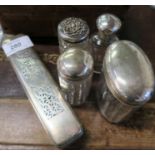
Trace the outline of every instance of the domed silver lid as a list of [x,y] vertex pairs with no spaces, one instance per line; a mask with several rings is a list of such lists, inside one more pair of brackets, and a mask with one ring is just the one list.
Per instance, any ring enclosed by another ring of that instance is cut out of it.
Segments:
[[91,55],[86,51],[80,49],[74,48],[70,48],[67,50],[59,56],[57,63],[57,65],[59,73],[60,74],[64,77],[71,80],[77,80],[85,78],[90,75],[93,71],[93,59]]
[[142,49],[135,44],[135,43],[128,41],[117,41],[110,45],[106,51],[106,52],[103,64],[103,72],[105,76],[106,82],[113,95],[119,100],[129,104],[132,105],[140,105],[148,101],[151,97],[154,90],[154,75],[152,66],[148,58]]
[[84,20],[80,19],[81,18],[69,17],[71,18],[67,18],[62,21],[58,24],[58,35],[63,39],[70,42],[79,42],[83,40],[88,37],[89,33],[89,28],[87,24]]
[[96,22],[98,30],[100,31],[104,31],[109,33],[113,33],[117,32],[120,28],[121,26],[121,22],[119,18],[112,14],[103,14],[98,17]]

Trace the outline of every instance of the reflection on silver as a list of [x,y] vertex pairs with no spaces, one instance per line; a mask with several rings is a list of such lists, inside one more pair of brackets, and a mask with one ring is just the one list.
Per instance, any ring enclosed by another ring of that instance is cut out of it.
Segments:
[[98,30],[100,31],[100,33],[106,32],[107,33],[113,33],[117,32],[120,28],[121,26],[121,22],[119,18],[114,15],[110,14],[106,13],[108,14],[103,14],[98,17],[96,22]]
[[132,42],[128,41],[118,41],[110,45],[108,48],[107,48],[102,68],[102,72],[99,84],[101,87],[97,94],[98,102],[99,107],[102,114],[111,122],[117,123],[122,121],[126,119],[134,110],[140,107],[150,99],[154,90],[154,76],[153,69],[149,60],[146,55],[141,48]]
[[91,85],[92,80],[93,66],[93,59],[91,55],[88,52],[81,49],[75,48],[71,48],[67,50],[62,54],[61,54],[57,62],[58,71],[59,77],[59,81],[61,88],[63,92],[64,98],[72,105],[80,105],[84,103],[89,93]]
[[[60,147],[64,147],[68,145],[74,141],[82,135],[83,133],[82,127],[68,104],[64,100],[59,89],[57,85],[43,64],[38,57],[33,49],[34,48],[28,48],[26,49],[15,53],[8,57],[27,95],[34,109],[42,124],[52,140],[56,145]],[[12,36],[10,35],[5,35],[3,39],[2,44],[3,45],[7,43],[16,38],[23,36],[23,35]]]

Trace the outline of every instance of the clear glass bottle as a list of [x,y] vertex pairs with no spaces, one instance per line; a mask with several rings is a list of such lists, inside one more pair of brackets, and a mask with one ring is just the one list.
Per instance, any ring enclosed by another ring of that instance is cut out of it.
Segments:
[[78,106],[84,104],[85,101],[90,91],[92,81],[93,69],[93,59],[90,53],[84,50],[83,50],[76,48],[69,48],[69,49],[60,55],[59,60],[58,58],[57,64],[59,79],[59,83],[64,96],[65,100],[73,106]]
[[87,22],[79,18],[71,17],[70,17],[61,21],[58,25],[58,37],[60,53],[62,53],[67,49],[73,47],[81,48],[81,49],[89,51],[91,54],[92,49],[90,44],[89,35],[89,28]]
[[93,35],[92,34],[91,41],[93,54],[94,60],[94,72],[100,74],[101,72],[102,65],[103,59],[105,52],[106,48],[113,42],[118,40],[118,38],[115,33],[119,30],[121,26],[121,22],[119,18],[111,14],[102,14],[97,18],[96,23],[98,31],[98,32]]

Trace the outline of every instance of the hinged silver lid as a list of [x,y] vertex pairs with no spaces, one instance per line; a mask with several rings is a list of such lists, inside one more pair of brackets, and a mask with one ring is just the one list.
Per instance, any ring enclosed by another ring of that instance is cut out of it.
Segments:
[[71,18],[67,18],[62,21],[58,24],[58,33],[61,38],[67,41],[72,42],[79,42],[83,40],[88,37],[89,33],[89,28],[87,24],[84,20],[80,19],[81,18],[69,17]]
[[109,88],[115,97],[121,101],[133,105],[140,105],[146,102],[151,98],[153,90],[154,90],[154,75],[152,66],[149,60],[143,50],[134,43],[129,41],[117,41],[110,45],[106,51],[106,52],[103,65],[103,70],[107,84]]
[[96,22],[98,30],[104,32],[102,31],[109,33],[113,33],[117,32],[120,28],[121,26],[121,22],[119,18],[112,14],[110,14],[106,13],[108,14],[103,14],[98,17]]
[[65,78],[72,80],[77,80],[85,78],[90,75],[93,71],[93,59],[91,55],[86,51],[81,49],[75,48],[71,48],[67,50],[62,54],[60,56],[58,59],[57,64],[59,74]]

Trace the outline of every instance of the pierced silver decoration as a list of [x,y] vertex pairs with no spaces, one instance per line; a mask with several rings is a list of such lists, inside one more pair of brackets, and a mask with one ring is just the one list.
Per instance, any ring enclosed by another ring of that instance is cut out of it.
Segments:
[[[63,98],[61,93],[57,85],[37,55],[34,50],[31,47],[17,52],[13,54],[8,57],[17,75],[17,76],[21,83],[34,109],[37,115],[45,129],[52,140],[58,147],[64,147],[68,145],[74,141],[78,138],[83,134],[83,130],[80,123],[79,122],[74,113],[70,107]],[[10,35],[6,35],[2,41],[2,45],[9,43],[14,39],[23,36],[23,35],[14,36]]]
[[89,39],[89,28],[87,24],[84,20],[80,19],[81,18],[70,17],[65,19],[58,24],[58,33],[59,45],[60,51],[61,53],[68,48],[72,47],[76,47],[81,48],[85,50],[88,50],[91,54],[91,49]]
[[52,88],[50,87],[32,87],[33,92],[34,90],[34,96],[36,97],[36,101],[37,99],[39,104],[40,102],[40,105],[48,119],[49,119],[55,116],[64,111],[64,107],[62,105],[58,104],[59,102],[57,96],[56,98],[56,93],[55,95],[53,91],[52,93]]

